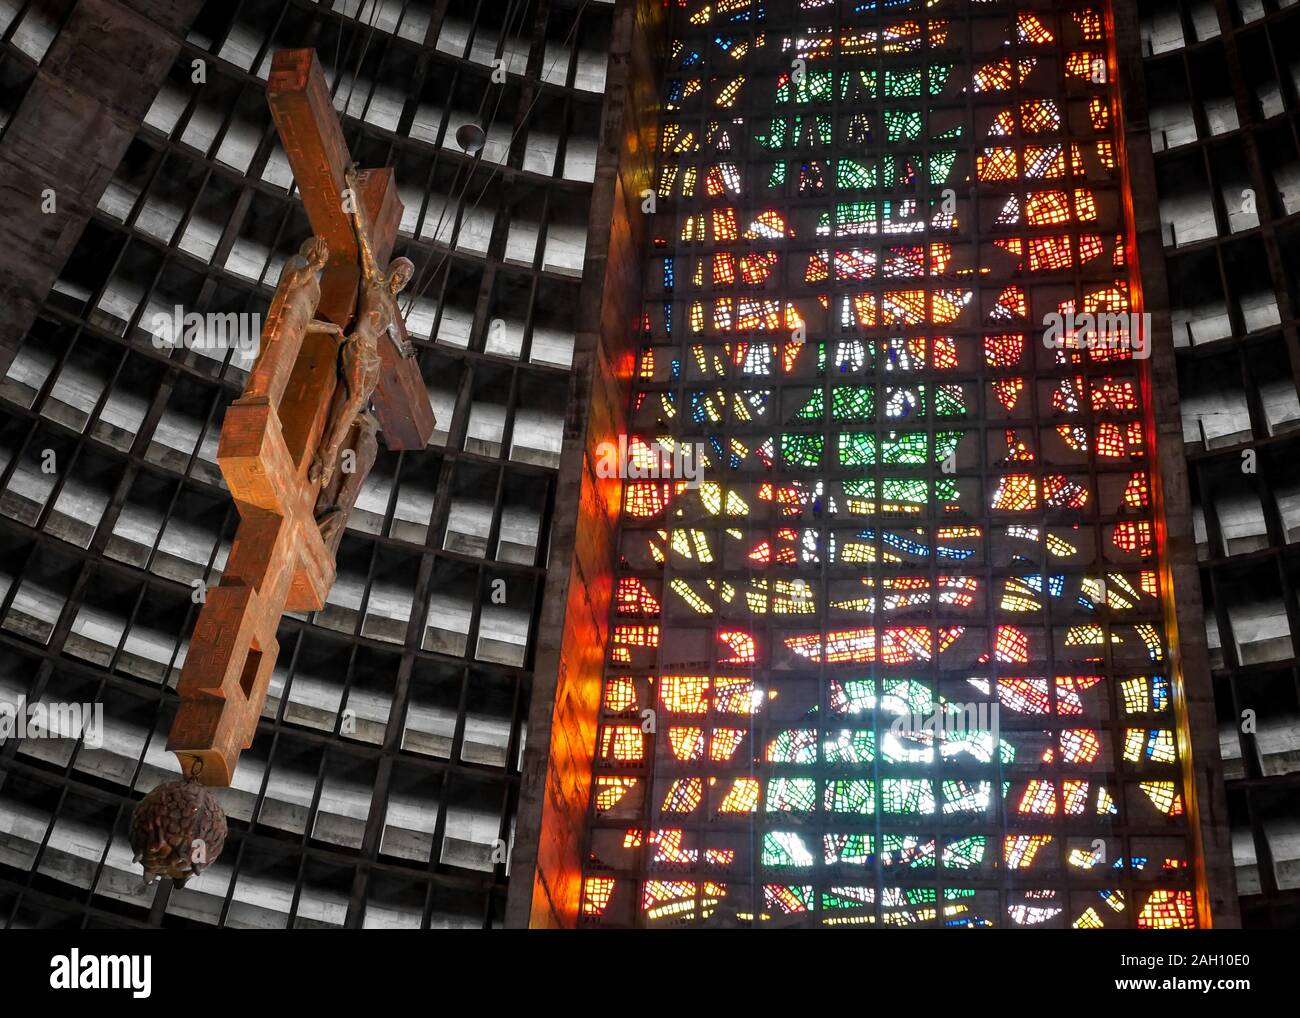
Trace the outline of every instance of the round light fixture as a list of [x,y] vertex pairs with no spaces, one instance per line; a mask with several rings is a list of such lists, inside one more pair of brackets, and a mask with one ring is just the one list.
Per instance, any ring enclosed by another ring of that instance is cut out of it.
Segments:
[[458,128],[455,137],[458,145],[467,155],[475,155],[483,148],[486,138],[485,131],[476,123],[466,123]]

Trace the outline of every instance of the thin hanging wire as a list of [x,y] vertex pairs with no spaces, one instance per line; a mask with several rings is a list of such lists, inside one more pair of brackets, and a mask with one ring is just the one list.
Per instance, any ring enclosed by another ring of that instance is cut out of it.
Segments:
[[[366,31],[356,64],[350,79],[348,93],[343,108],[345,114],[350,106],[354,90],[367,52],[375,33],[375,26],[380,8],[379,0],[371,0],[372,5],[370,19],[366,26]],[[359,15],[354,21],[360,21]]]
[[[560,44],[560,52],[551,63],[543,75],[543,81],[548,78],[563,55],[570,41],[575,35],[582,16],[591,0],[584,0],[577,11],[568,32]],[[453,252],[454,247],[449,238],[447,249],[418,291],[414,293],[407,305],[407,312],[415,302],[424,295]],[[532,112],[541,96],[542,92],[539,88],[521,117],[506,146],[507,153],[529,121]],[[501,167],[502,163],[494,163],[468,213],[476,211],[493,179]],[[467,179],[465,188],[462,192],[462,201],[464,190],[468,190],[471,174]]]
[[[401,311],[403,318],[408,316],[419,298],[423,297],[436,278],[446,260],[446,253],[432,270],[426,269],[421,272],[417,285],[409,290]],[[480,159],[476,155],[459,191],[451,201],[444,202],[431,235],[435,242],[441,233],[444,222],[449,210],[459,210],[473,178],[474,167]],[[504,63],[511,32],[511,24],[516,16],[520,16],[520,25],[514,30],[514,40],[518,40],[525,8],[524,0],[510,0],[502,27],[502,59]],[[491,114],[483,128],[485,138],[495,124],[506,90],[503,84],[497,91],[497,98]],[[475,116],[477,122],[482,122],[489,91],[485,89]]]

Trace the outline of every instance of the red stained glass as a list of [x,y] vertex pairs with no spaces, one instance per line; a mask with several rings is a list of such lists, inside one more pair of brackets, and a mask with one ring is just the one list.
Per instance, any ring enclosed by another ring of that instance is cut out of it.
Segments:
[[1165,929],[1196,928],[1196,921],[1191,892],[1183,890],[1166,890],[1162,889],[1151,892],[1137,917],[1137,926],[1142,929]]
[[996,320],[1025,319],[1028,313],[1027,301],[1023,290],[1018,284],[1012,284],[1004,289],[999,295],[990,316]]
[[628,515],[638,518],[646,518],[657,515],[666,508],[677,486],[675,482],[628,481],[624,487],[623,509]]
[[1110,422],[1101,422],[1096,427],[1096,449],[1098,456],[1106,458],[1121,458],[1127,454],[1123,432],[1119,426]]
[[620,578],[614,598],[616,609],[620,614],[658,615],[660,611],[659,603],[640,579],[625,576]]
[[1025,205],[1025,213],[1028,224],[1036,226],[1057,225],[1068,223],[1072,219],[1068,197],[1065,191],[1057,190],[1030,192]]
[[1151,523],[1145,521],[1125,521],[1115,525],[1112,540],[1115,547],[1125,552],[1136,553],[1143,557],[1154,554]]
[[1124,503],[1131,508],[1147,508],[1150,504],[1150,493],[1148,480],[1146,472],[1134,472],[1127,485],[1124,494]]
[[1034,476],[1026,474],[1008,474],[998,478],[992,501],[992,508],[996,510],[1021,512],[1034,510],[1037,506],[1037,482]]
[[717,633],[718,638],[725,646],[729,656],[719,658],[720,663],[735,664],[752,664],[755,660],[755,642],[751,634],[742,630],[722,630]]
[[1106,411],[1131,412],[1137,409],[1137,398],[1133,382],[1125,379],[1104,378],[1092,382],[1091,395],[1092,412],[1097,413]]
[[976,161],[977,178],[981,181],[988,182],[1012,180],[1018,178],[1018,158],[1016,150],[1011,147],[984,148],[977,156]]
[[1023,378],[998,379],[991,383],[998,402],[1008,411],[1014,410],[1025,385]]
[[583,887],[583,898],[582,911],[585,916],[598,917],[604,914],[609,904],[615,885],[615,879],[606,877],[589,877],[584,880]]
[[1029,238],[1028,266],[1031,271],[1052,270],[1058,271],[1069,268],[1074,262],[1071,247],[1071,239],[1067,234],[1059,236],[1037,237]]
[[1043,501],[1049,507],[1063,509],[1082,509],[1089,502],[1089,492],[1087,487],[1078,481],[1070,479],[1062,475],[1050,475],[1043,478]]

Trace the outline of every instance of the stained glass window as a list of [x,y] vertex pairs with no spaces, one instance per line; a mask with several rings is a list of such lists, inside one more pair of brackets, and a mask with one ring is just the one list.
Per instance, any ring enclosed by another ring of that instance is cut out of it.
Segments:
[[[678,0],[668,6],[673,45],[666,72],[643,350],[633,404],[657,431],[628,439],[698,445],[705,467],[703,482],[626,481],[581,913],[587,924],[1165,928],[1196,925],[1187,818],[1151,505],[1140,363],[1127,345],[1130,281],[1104,4],[989,1]],[[1072,327],[1054,347],[1043,343],[1048,315],[1103,317],[1089,339]]]

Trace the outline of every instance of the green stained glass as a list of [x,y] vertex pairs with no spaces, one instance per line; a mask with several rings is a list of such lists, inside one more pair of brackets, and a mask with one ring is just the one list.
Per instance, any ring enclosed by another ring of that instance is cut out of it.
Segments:
[[924,815],[932,813],[934,808],[932,786],[928,780],[920,779],[884,779],[882,783],[882,811],[889,813]]
[[936,96],[942,94],[952,70],[952,65],[934,64],[929,67],[929,91],[931,96]]
[[842,863],[862,864],[866,862],[874,851],[874,835],[862,833],[832,833],[824,835],[824,859],[827,864]]
[[834,710],[840,714],[858,714],[872,709],[875,704],[875,683],[869,679],[847,680],[837,686],[834,696]]
[[942,478],[934,480],[934,496],[937,502],[953,501],[957,499],[959,494],[956,480],[952,478]]
[[831,101],[834,93],[833,74],[828,70],[809,70],[801,75],[791,77],[779,84],[776,93],[776,101],[780,103],[789,102],[802,103]]
[[875,758],[875,733],[866,729],[845,729],[832,733],[823,743],[823,752],[827,763],[863,764],[872,762]]
[[886,140],[890,142],[915,141],[919,139],[922,125],[921,112],[914,110],[885,110],[884,115],[884,121],[886,129]]
[[955,453],[958,445],[966,433],[963,431],[941,431],[934,434],[934,461],[940,463]]
[[817,390],[809,397],[795,415],[799,420],[821,420],[825,415],[824,394],[821,390]]
[[968,812],[982,812],[987,809],[988,782],[972,782],[960,779],[944,779],[941,784],[945,814]]
[[914,478],[885,478],[882,482],[882,497],[889,501],[925,502],[929,499],[928,484],[924,479]]
[[936,150],[931,152],[929,156],[928,167],[929,180],[932,185],[937,185],[947,182],[957,155],[956,150]]
[[912,98],[921,96],[922,68],[908,68],[900,70],[885,70],[883,95],[887,98]]
[[790,866],[794,864],[792,855],[786,846],[778,840],[775,832],[767,832],[763,837],[761,860],[764,866],[773,867]]
[[829,812],[845,814],[870,814],[875,812],[875,801],[874,782],[866,779],[835,779],[827,782],[825,790],[823,806]]
[[840,236],[853,234],[874,232],[878,219],[877,207],[875,202],[854,201],[856,202],[838,202],[835,207],[835,218],[836,234]]
[[803,467],[815,467],[820,465],[824,442],[824,435],[783,433],[781,437],[781,451],[783,460],[789,465]]
[[767,755],[769,761],[775,763],[815,763],[817,758],[816,749],[816,732],[812,729],[791,729],[780,732],[769,745]]
[[[822,910],[851,909],[861,909],[870,904],[866,897],[867,892],[874,890],[863,888],[863,898],[847,897],[833,891],[822,891],[820,897]],[[838,890],[853,890],[842,888]]]
[[971,835],[953,841],[946,845],[943,851],[943,864],[945,868],[960,869],[966,869],[978,866],[983,860],[986,848],[986,837],[982,835]]
[[756,132],[754,136],[756,142],[760,145],[769,149],[776,150],[786,147],[788,124],[785,117],[775,117],[770,120],[767,130]]
[[908,207],[909,203],[905,200],[895,200],[892,199],[882,202],[883,214],[883,218],[887,221],[896,219],[901,220],[908,218],[911,213]]
[[874,394],[872,388],[865,386],[835,386],[832,391],[832,417],[837,420],[850,420],[870,417],[874,411]]
[[840,89],[840,98],[850,102],[877,98],[877,93],[876,85],[877,77],[876,69],[858,69],[844,72],[841,76]]
[[785,162],[780,162],[773,165],[767,184],[769,188],[781,187],[784,183],[786,174],[786,166]]
[[884,834],[882,841],[883,852],[897,855],[906,854],[911,855],[908,865],[912,868],[932,868],[935,862],[933,841],[921,845],[914,835]]
[[[932,689],[923,682],[910,679],[891,679],[884,682],[885,707],[897,708],[901,700],[902,708],[898,713],[907,713],[926,714],[932,711],[934,706],[934,697]],[[895,701],[892,705],[888,702],[891,697]]]
[[987,757],[987,749],[990,742],[987,732],[965,730],[946,733],[944,737],[944,747],[946,755],[955,756],[963,752],[969,754],[970,758],[984,762]]
[[833,135],[833,118],[826,114],[818,114],[812,117],[797,115],[791,118],[777,117],[765,122],[768,126],[754,134],[755,142],[765,148],[772,150],[780,150],[793,143],[801,146],[816,145],[830,145]]
[[805,778],[791,778],[775,777],[768,782],[766,812],[811,812],[816,806],[816,781]]
[[881,438],[881,462],[888,465],[924,465],[930,462],[928,454],[928,439],[924,432],[893,432]]
[[769,831],[764,834],[761,851],[763,864],[767,866],[809,866],[816,860],[807,849],[800,835],[792,832],[777,832]]
[[963,391],[959,385],[939,385],[934,388],[934,411],[937,416],[962,416],[968,412]]
[[[873,500],[878,497],[887,503],[900,503],[926,506],[930,502],[929,486],[930,482],[922,478],[908,478],[888,477],[879,480],[868,478],[846,479],[843,483],[847,497]],[[936,487],[936,497],[940,499],[951,499],[956,497],[955,481],[951,479],[935,481]]]
[[876,186],[876,166],[874,162],[866,163],[853,159],[841,159],[837,161],[836,182],[837,187],[842,189],[857,188],[866,188]]
[[854,467],[872,465],[876,463],[876,438],[874,434],[859,432],[842,432],[838,438],[839,464],[844,467]]

